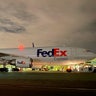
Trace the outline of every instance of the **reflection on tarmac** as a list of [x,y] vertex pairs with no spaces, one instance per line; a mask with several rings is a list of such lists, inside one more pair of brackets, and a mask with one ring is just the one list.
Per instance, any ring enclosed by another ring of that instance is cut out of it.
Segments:
[[3,96],[9,95],[20,96],[24,95],[45,96],[56,96],[73,95],[78,96],[85,95],[89,96],[91,93],[91,96],[95,94],[96,96],[96,85],[95,87],[96,81],[96,75],[94,72],[93,74],[91,73],[60,73],[61,72],[53,73],[48,73],[40,72],[42,73],[34,72],[29,72],[25,73],[19,72],[14,72],[10,73],[0,73],[0,95]]

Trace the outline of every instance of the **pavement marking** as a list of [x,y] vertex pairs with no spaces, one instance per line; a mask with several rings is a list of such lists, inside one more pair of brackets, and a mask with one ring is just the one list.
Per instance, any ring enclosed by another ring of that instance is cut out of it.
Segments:
[[[59,89],[63,90],[61,89],[70,90],[81,90],[84,91],[82,90],[88,91],[88,90],[92,91],[96,91],[96,89],[84,88],[69,88],[57,87],[42,87],[43,88],[50,88]],[[41,87],[40,87],[40,88],[41,88]]]

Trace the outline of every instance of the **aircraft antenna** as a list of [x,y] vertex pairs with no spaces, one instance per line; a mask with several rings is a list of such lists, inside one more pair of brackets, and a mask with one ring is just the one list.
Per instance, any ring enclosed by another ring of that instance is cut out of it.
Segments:
[[35,47],[33,42],[32,44],[32,48],[34,48]]

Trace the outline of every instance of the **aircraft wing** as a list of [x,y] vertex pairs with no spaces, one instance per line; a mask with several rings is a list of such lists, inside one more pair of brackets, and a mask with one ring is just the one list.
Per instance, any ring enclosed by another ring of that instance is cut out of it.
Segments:
[[[23,56],[17,55],[6,53],[4,53],[0,52],[0,63],[5,65],[9,64],[12,65],[16,66],[17,67],[28,68],[32,67],[32,62],[33,62],[32,58],[25,57]],[[2,62],[3,63],[1,63],[1,62]]]
[[0,53],[0,57],[6,56],[10,56],[10,54],[2,53]]

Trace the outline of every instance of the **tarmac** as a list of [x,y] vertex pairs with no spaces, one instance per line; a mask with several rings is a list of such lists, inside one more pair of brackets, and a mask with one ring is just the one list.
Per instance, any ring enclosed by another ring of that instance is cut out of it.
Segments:
[[8,73],[4,72],[2,73],[1,71],[0,76],[0,95],[3,96],[13,96],[11,95],[18,96],[63,96],[67,95],[82,96],[80,95],[86,96],[90,96],[96,95],[96,73],[71,73],[55,72],[12,72]]

